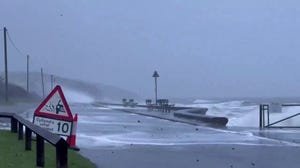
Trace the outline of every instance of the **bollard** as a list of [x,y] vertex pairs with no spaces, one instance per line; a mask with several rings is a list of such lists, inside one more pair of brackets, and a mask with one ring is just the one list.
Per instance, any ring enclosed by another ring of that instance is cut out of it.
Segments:
[[17,133],[18,130],[17,129],[18,125],[17,127],[18,123],[18,122],[13,116],[11,119],[11,132],[13,133]]
[[67,168],[68,166],[68,143],[67,145],[66,141],[61,141],[57,144],[56,149],[56,167],[59,168]]
[[23,124],[19,122],[18,125],[19,126],[18,133],[18,140],[23,140]]
[[44,138],[42,136],[38,135],[37,134],[36,141],[36,166],[39,167],[44,167],[44,162],[45,164],[44,159],[45,159],[44,152],[45,154],[44,149]]
[[32,131],[28,128],[26,126],[25,131],[25,150],[28,150],[26,151],[31,150],[31,145],[32,135]]

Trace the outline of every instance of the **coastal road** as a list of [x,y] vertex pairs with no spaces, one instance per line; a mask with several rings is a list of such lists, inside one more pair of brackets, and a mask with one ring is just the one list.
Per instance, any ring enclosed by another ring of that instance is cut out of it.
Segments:
[[110,108],[103,108],[88,106],[77,106],[72,107],[73,113],[79,113],[77,140],[77,144],[81,149],[80,153],[87,157],[99,167],[104,168],[124,168],[141,167],[146,168],[151,167],[162,168],[169,167],[178,168],[187,167],[191,168],[202,167],[279,167],[298,167],[300,163],[298,157],[300,153],[299,145],[296,143],[258,136],[258,132],[248,128],[242,129],[218,129],[202,126],[197,126],[154,118],[135,114],[126,113]]

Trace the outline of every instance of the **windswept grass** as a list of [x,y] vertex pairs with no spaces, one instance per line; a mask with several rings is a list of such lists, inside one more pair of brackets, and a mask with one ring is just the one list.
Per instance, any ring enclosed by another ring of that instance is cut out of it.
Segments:
[[[22,168],[36,167],[36,144],[33,140],[32,145],[32,151],[25,151],[25,140],[18,140],[17,135],[12,133],[9,131],[0,130],[0,159],[1,167]],[[70,150],[68,152],[68,164],[70,168],[94,168],[97,167],[87,159],[83,157],[74,151]],[[56,167],[56,162],[55,157],[56,159],[55,148],[51,144],[45,143],[45,167],[51,168]]]

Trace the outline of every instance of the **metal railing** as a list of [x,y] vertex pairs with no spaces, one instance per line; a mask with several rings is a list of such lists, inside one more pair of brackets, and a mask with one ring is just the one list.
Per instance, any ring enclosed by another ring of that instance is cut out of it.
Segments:
[[67,168],[68,166],[68,149],[69,145],[68,144],[63,138],[44,129],[17,115],[13,113],[0,112],[0,118],[10,118],[11,122],[11,132],[14,133],[18,133],[18,138],[19,140],[23,140],[24,135],[23,128],[25,125],[25,148],[26,152],[31,150],[32,137],[32,133],[36,133],[36,166],[39,167],[44,167],[45,163],[45,157],[44,142],[45,140],[54,146],[55,146],[56,150],[56,167],[59,168]]
[[[276,126],[276,124],[282,123],[282,122],[295,117],[299,115],[300,115],[300,112],[289,116],[273,122],[271,124],[270,121],[270,106],[267,104],[261,104],[259,108],[259,127],[262,128],[300,128],[300,126]],[[300,104],[282,104],[281,107],[289,107],[296,106],[300,107]]]

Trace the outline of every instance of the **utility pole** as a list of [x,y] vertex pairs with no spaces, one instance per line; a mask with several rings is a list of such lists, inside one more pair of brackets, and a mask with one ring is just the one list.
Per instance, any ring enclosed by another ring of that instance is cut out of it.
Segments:
[[51,90],[53,90],[54,80],[54,76],[52,74],[51,76]]
[[54,75],[53,76],[53,89],[55,87],[56,83],[56,79]]
[[5,72],[5,101],[8,102],[8,79],[7,64],[7,37],[6,39],[7,30],[5,26],[4,29],[4,56]]
[[45,98],[45,92],[44,83],[44,79],[43,68],[41,68],[41,73],[42,85],[43,99]]
[[154,77],[155,81],[155,103],[157,106],[157,79],[159,76],[160,75],[156,72],[158,71],[154,71],[154,73],[152,77]]
[[27,93],[29,93],[29,55],[27,55]]

